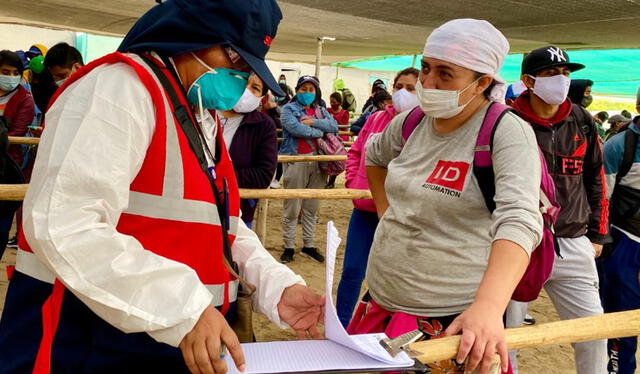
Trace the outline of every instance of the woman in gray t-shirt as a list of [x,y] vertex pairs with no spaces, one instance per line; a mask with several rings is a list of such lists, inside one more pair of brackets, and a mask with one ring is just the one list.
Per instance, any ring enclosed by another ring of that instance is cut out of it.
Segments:
[[[542,238],[542,218],[538,208],[541,168],[536,140],[531,128],[514,114],[508,113],[502,117],[495,131],[491,149],[495,184],[495,210],[490,214],[473,171],[473,162],[476,139],[490,102],[504,98],[504,83],[497,74],[510,47],[503,35],[488,22],[468,19],[449,21],[431,34],[425,47],[417,92],[425,116],[405,142],[402,132],[406,114],[396,117],[384,132],[371,139],[367,151],[367,168],[370,188],[381,220],[372,245],[367,280],[370,290],[347,330],[351,333],[404,330],[397,324],[412,321],[430,336],[463,334],[457,361],[462,362],[468,357],[466,371],[479,367],[482,374],[487,372],[496,353],[501,355],[504,372],[508,364],[502,317],[510,297],[527,267],[529,255]],[[433,364],[451,370],[455,362]],[[415,329],[416,325],[411,322],[406,328]]]

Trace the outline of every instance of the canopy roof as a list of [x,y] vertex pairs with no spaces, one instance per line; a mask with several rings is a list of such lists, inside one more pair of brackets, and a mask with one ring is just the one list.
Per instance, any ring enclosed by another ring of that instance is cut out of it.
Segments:
[[[571,61],[582,63],[587,67],[570,75],[572,79],[590,79],[595,83],[592,89],[595,94],[635,98],[637,90],[640,85],[640,49],[616,49],[614,50],[583,50],[570,52]],[[377,56],[377,57],[340,62],[335,64],[344,67],[375,71],[387,71],[396,72],[410,66],[414,60],[413,56]],[[511,83],[520,79],[523,54],[510,54],[506,59],[500,74],[507,82]],[[415,67],[419,67],[421,56],[415,59]]]
[[[317,36],[336,37],[336,41],[324,43],[323,63],[329,63],[371,56],[416,54],[421,51],[426,37],[433,28],[452,18],[470,17],[488,20],[504,32],[511,42],[512,53],[523,52],[548,44],[553,44],[572,49],[640,48],[637,26],[640,22],[640,0],[448,0],[444,1],[408,0],[397,1],[389,0],[279,0],[284,18],[269,58],[281,61],[314,62]],[[30,0],[2,0],[0,11],[0,22],[6,22],[49,27],[117,36],[124,35],[139,16],[155,4],[155,0]]]

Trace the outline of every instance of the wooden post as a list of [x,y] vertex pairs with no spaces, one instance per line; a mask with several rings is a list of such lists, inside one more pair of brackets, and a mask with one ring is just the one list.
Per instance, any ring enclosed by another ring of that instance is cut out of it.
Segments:
[[17,144],[34,145],[38,145],[40,141],[40,138],[32,137],[19,137],[9,136],[8,139],[10,144]]
[[7,201],[22,201],[25,195],[28,188],[28,184],[0,184],[0,201],[4,200]]
[[[506,340],[508,349],[524,349],[552,345],[566,344],[604,339],[635,336],[640,335],[640,309],[636,310],[555,322],[525,327],[506,329]],[[455,358],[457,354],[460,341],[460,335],[411,344],[411,349],[423,353],[418,358],[421,362],[426,363]]]
[[[322,200],[351,199],[372,199],[371,194],[369,190],[346,189],[239,189],[240,197],[246,199],[318,199]],[[0,184],[0,201],[4,200],[9,201],[19,201],[23,200],[29,184]]]
[[299,162],[317,162],[340,161],[347,161],[347,155],[306,155],[302,156],[292,155],[278,155],[278,162],[282,163]]
[[317,199],[321,200],[352,199],[371,199],[371,193],[367,190],[345,189],[261,189],[240,189],[240,198],[259,199]]
[[266,238],[268,217],[268,213],[269,199],[259,199],[254,218],[254,230],[259,239],[263,246],[266,246]]

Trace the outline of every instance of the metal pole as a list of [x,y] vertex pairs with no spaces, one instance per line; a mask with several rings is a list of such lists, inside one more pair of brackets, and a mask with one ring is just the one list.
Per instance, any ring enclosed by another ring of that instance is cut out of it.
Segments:
[[413,57],[411,67],[415,67],[417,58],[417,55],[414,54]]
[[320,69],[322,53],[323,43],[324,42],[322,38],[318,38],[318,45],[316,59],[315,75],[319,80],[320,78]]

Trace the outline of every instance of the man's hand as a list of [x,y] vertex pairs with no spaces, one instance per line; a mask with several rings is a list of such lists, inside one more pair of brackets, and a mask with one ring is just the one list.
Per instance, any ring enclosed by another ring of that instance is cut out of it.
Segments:
[[278,311],[281,319],[292,327],[296,332],[299,339],[307,339],[307,334],[313,339],[322,339],[323,337],[318,328],[318,324],[322,323],[323,317],[323,310],[325,302],[325,298],[316,294],[306,286],[297,284],[289,287],[285,289],[278,305]]
[[195,326],[183,339],[179,346],[182,352],[184,360],[191,373],[196,374],[223,374],[227,372],[227,366],[224,356],[224,347],[222,343],[226,346],[233,359],[238,370],[244,371],[245,367],[245,359],[237,337],[226,321],[224,317],[218,310],[211,306],[204,310]]
[[599,258],[602,253],[603,247],[603,245],[594,243],[591,244],[593,245],[595,252],[595,258]]
[[301,121],[302,124],[310,127],[314,124],[315,120],[312,118],[307,118]]

